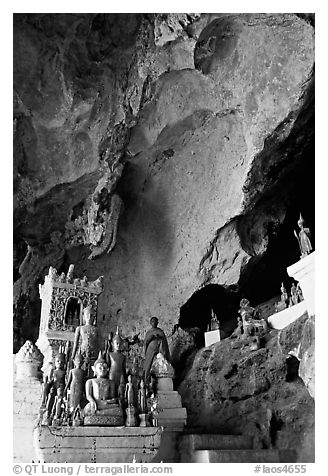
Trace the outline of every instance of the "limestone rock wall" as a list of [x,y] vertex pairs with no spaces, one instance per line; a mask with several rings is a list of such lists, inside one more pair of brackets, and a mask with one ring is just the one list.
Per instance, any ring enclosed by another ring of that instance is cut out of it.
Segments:
[[[311,140],[312,128],[308,127],[313,109],[311,91],[314,57],[314,29],[307,19],[293,14],[208,14],[119,15],[73,14],[45,15],[16,15],[15,26],[15,234],[17,245],[16,266],[20,277],[15,284],[16,340],[34,337],[28,334],[37,326],[39,303],[36,290],[50,264],[66,272],[69,263],[75,263],[75,272],[92,280],[103,274],[105,290],[100,299],[98,322],[104,333],[119,324],[125,334],[144,334],[151,315],[157,315],[166,332],[179,320],[179,308],[202,286],[209,283],[238,287],[241,277],[248,266],[266,253],[273,235],[270,230],[283,224],[289,205],[295,198],[295,186],[285,187],[291,177],[305,171],[310,159],[304,156]],[[91,261],[88,234],[93,225],[102,226],[111,207],[113,194],[118,194],[122,202],[115,248]],[[114,180],[101,189],[96,203],[94,193],[102,179],[113,172]],[[28,259],[24,259],[23,240],[28,244]]]
[[[182,396],[183,405],[187,408],[188,418],[188,425],[194,427],[201,433],[243,434],[254,438],[254,448],[297,449],[299,462],[314,462],[314,402],[302,380],[301,365],[298,373],[297,367],[292,367],[289,362],[290,357],[289,352],[292,340],[297,347],[305,339],[303,327],[311,325],[308,318],[303,317],[280,332],[272,330],[267,337],[263,347],[255,351],[250,351],[248,339],[238,340],[229,338],[207,348],[201,349],[189,363],[189,371],[179,387],[179,392]],[[308,366],[308,376],[313,368]],[[311,349],[309,341],[305,349]]]

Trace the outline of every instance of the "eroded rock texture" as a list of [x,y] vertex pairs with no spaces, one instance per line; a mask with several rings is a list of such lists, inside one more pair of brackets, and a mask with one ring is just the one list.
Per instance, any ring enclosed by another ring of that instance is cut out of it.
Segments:
[[[281,333],[273,330],[267,337],[262,348],[251,352],[248,339],[237,340],[231,337],[209,347],[201,349],[189,364],[189,371],[178,389],[188,413],[188,424],[201,432],[232,434],[245,434],[254,437],[254,448],[297,449],[299,462],[314,462],[314,402],[298,374],[297,359],[289,355],[288,346],[282,347],[278,342]],[[305,317],[288,329],[290,336],[289,345],[293,339],[298,346],[304,331],[303,326],[310,321]],[[305,355],[312,350],[306,346]]]
[[[118,322],[126,335],[144,334],[151,314],[159,317],[161,327],[168,331],[180,319],[180,308],[203,286],[214,285],[246,295],[256,304],[278,295],[286,266],[298,260],[298,250],[292,232],[301,209],[309,227],[313,226],[313,90],[314,30],[309,18],[291,14],[16,14],[14,20],[14,180],[15,202],[15,321],[17,344],[36,336],[40,305],[36,288],[51,264],[63,272],[74,262],[76,274],[94,279],[103,274],[105,290],[101,297],[98,322],[103,331],[113,330]],[[184,327],[203,326],[205,318],[200,311],[198,324],[185,322]]]

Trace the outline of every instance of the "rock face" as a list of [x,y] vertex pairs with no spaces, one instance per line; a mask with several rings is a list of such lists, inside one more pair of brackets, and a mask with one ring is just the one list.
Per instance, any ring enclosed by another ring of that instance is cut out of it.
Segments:
[[[184,380],[179,387],[179,392],[182,396],[183,405],[187,408],[189,426],[196,427],[198,432],[232,434],[243,434],[254,438],[254,448],[294,449],[298,450],[298,461],[314,461],[314,402],[297,373],[292,376],[288,370],[287,359],[288,355],[279,348],[277,340],[278,335],[277,331],[271,331],[263,348],[250,352],[247,340],[238,340],[230,338],[213,345],[198,352]],[[297,326],[302,330],[302,321]]]
[[[15,16],[15,120],[15,215],[16,267],[20,276],[15,285],[17,341],[33,337],[31,330],[37,327],[39,304],[35,290],[50,264],[65,272],[68,263],[76,262],[76,273],[91,276],[105,275],[105,290],[99,304],[102,331],[108,332],[118,323],[125,334],[145,333],[150,315],[158,315],[161,327],[167,331],[178,321],[180,308],[196,290],[210,283],[228,287],[242,286],[252,281],[247,273],[264,259],[280,229],[296,207],[306,205],[310,214],[311,206],[301,193],[306,174],[311,169],[313,97],[314,30],[308,20],[293,14],[152,15],[20,14]],[[281,270],[287,264],[282,257]]]

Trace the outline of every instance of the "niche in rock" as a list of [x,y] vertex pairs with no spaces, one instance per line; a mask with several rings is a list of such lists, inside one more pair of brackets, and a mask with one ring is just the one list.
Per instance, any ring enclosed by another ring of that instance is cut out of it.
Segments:
[[80,299],[73,297],[69,297],[66,303],[65,310],[65,314],[64,321],[67,326],[76,328],[78,326],[83,324],[82,319],[82,303]]
[[287,368],[286,375],[286,382],[291,382],[299,378],[299,372],[298,374],[300,362],[299,361],[295,356],[290,355],[286,360],[286,370]]
[[240,296],[237,292],[227,289],[222,286],[214,284],[209,284],[194,293],[190,298],[180,309],[179,326],[183,329],[187,329],[198,328],[202,337],[201,342],[197,343],[201,346],[204,345],[203,334],[207,329],[208,324],[210,324],[212,311],[216,314],[220,324],[221,339],[229,336],[237,325],[237,319],[240,300]]

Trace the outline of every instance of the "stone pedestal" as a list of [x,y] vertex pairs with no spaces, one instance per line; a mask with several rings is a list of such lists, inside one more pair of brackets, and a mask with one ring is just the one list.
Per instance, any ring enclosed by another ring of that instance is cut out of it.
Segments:
[[158,378],[158,390],[156,395],[158,403],[157,409],[159,412],[157,417],[158,425],[170,430],[171,431],[182,431],[186,423],[187,417],[186,409],[182,407],[181,398],[177,391],[173,391],[173,383],[171,378]]
[[120,406],[113,404],[111,408],[106,410],[104,414],[100,411],[93,415],[88,415],[84,417],[84,426],[99,426],[118,427],[124,425],[124,421],[123,412]]
[[36,456],[34,460],[44,463],[106,463],[110,464],[115,463],[132,463],[134,458],[136,462],[148,463],[153,462],[156,458],[161,442],[162,431],[160,428],[148,427],[144,428],[140,427],[131,428],[123,427],[98,427],[94,426],[86,427],[53,427],[41,426],[34,429],[34,445]]
[[140,422],[139,426],[142,427],[149,427],[150,425],[149,419],[149,415],[147,414],[139,414]]
[[220,341],[220,330],[213,330],[215,331],[210,331],[205,333],[205,347],[207,347],[215,343]]
[[299,260],[298,262],[292,265],[287,268],[288,275],[292,277],[299,282],[301,287],[308,314],[311,316],[315,314],[314,303],[314,292],[315,288],[314,277],[314,266],[315,252],[312,253]]
[[173,382],[172,378],[166,377],[162,377],[157,379],[157,391],[173,391]]
[[133,427],[137,426],[136,418],[135,413],[135,408],[133,407],[128,407],[126,410],[127,417],[126,419],[126,423],[125,423],[127,427]]
[[272,315],[268,317],[268,321],[271,327],[275,329],[282,329],[293,322],[306,313],[307,307],[305,301],[301,301],[301,302],[289,308],[283,310]]

